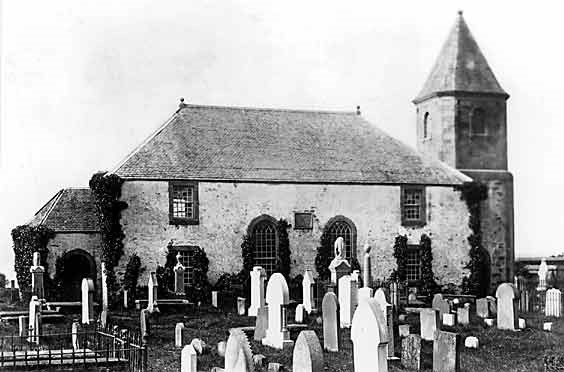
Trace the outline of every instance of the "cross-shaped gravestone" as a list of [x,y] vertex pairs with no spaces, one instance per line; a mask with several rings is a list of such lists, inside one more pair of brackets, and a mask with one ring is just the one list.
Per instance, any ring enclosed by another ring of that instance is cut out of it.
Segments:
[[82,324],[89,324],[94,321],[93,301],[94,289],[94,285],[92,279],[88,278],[83,278],[81,285],[82,299],[81,305],[82,313]]
[[301,372],[324,372],[324,358],[322,349],[318,338],[314,331],[307,330],[305,331],[301,331],[297,338],[293,353],[293,370]]
[[160,312],[159,311],[157,303],[158,299],[157,293],[158,287],[157,277],[155,272],[151,272],[149,276],[148,285],[148,305],[147,309],[148,309],[150,313],[156,312]]
[[315,308],[315,301],[313,287],[314,289],[315,282],[311,269],[306,269],[302,282],[303,300],[304,309],[309,313],[310,315]]
[[265,305],[265,288],[266,272],[263,268],[259,266],[255,266],[250,273],[251,285],[251,292],[250,297],[251,303],[248,312],[248,316],[257,316],[258,310],[261,307]]
[[389,343],[386,321],[383,316],[383,312],[375,299],[368,299],[359,303],[354,315],[351,330],[351,339],[353,343],[354,367],[354,372],[388,372],[387,351],[386,345]]
[[323,298],[322,305],[323,329],[324,349],[331,352],[339,352],[340,337],[339,316],[340,311],[337,296],[332,292],[327,292]]
[[382,314],[386,322],[388,337],[387,352],[388,358],[395,358],[394,341],[394,336],[393,313],[393,308],[391,304],[387,300],[385,292],[382,288],[378,288],[374,295],[374,300],[378,303],[379,307],[382,311]]
[[261,342],[265,345],[270,346],[278,349],[282,349],[286,346],[294,345],[290,338],[289,332],[287,328],[286,309],[289,302],[289,292],[286,280],[282,274],[278,273],[274,273],[270,278],[267,285],[266,294],[266,300],[268,307],[268,326],[265,336]]
[[503,283],[498,286],[496,293],[497,303],[497,328],[507,330],[517,330],[519,325],[518,322],[518,309],[517,309],[519,297],[519,293],[515,286],[511,283]]

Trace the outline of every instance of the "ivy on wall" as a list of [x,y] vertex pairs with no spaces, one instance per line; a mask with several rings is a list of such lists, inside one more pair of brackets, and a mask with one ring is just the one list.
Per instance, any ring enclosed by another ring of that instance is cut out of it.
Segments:
[[243,271],[247,276],[252,271],[254,264],[254,252],[255,248],[253,239],[250,235],[244,234],[241,245],[241,251],[243,262]]
[[281,273],[285,278],[288,282],[290,280],[291,262],[291,254],[289,242],[288,230],[290,227],[289,223],[285,219],[280,219],[277,223],[276,227],[278,234],[278,248],[277,267],[277,271]]
[[435,291],[437,287],[432,267],[433,257],[432,253],[431,240],[429,236],[425,234],[422,234],[420,240],[420,248],[421,270],[421,285],[420,289],[422,294],[428,296],[432,295]]
[[461,199],[465,201],[470,215],[468,224],[472,232],[468,238],[470,246],[469,256],[470,260],[466,267],[470,272],[469,276],[463,279],[463,292],[481,297],[488,295],[490,283],[490,268],[489,255],[482,243],[481,220],[481,203],[488,198],[488,190],[486,185],[478,182],[468,182],[456,188],[461,192]]
[[393,255],[396,260],[397,266],[396,270],[393,274],[393,279],[403,282],[407,279],[407,269],[408,239],[406,235],[398,235],[395,239],[393,249],[394,250]]
[[123,279],[123,285],[124,289],[128,291],[128,297],[132,300],[136,299],[136,293],[137,285],[139,277],[142,272],[141,263],[141,258],[136,254],[131,255],[127,264]]
[[101,260],[105,265],[107,278],[108,292],[110,299],[110,303],[116,303],[116,300],[119,288],[114,270],[123,254],[124,247],[123,242],[124,235],[120,221],[121,213],[128,205],[124,202],[119,200],[121,195],[121,188],[124,181],[118,175],[101,172],[93,175],[89,182],[89,185],[94,197],[94,202],[100,228],[102,244],[101,245]]
[[[331,243],[331,239],[330,234],[328,229],[324,229],[320,238],[320,243],[317,248],[315,260],[315,265],[318,275],[321,280],[326,280],[330,278],[329,266],[332,260],[334,247]],[[360,263],[356,257],[353,257],[350,259],[351,271],[358,270],[360,271],[361,269]]]
[[41,264],[45,267],[45,272],[44,276],[46,293],[48,293],[50,285],[46,258],[48,252],[47,247],[49,240],[55,236],[54,231],[46,226],[39,226],[21,225],[11,230],[15,259],[14,267],[19,287],[23,293],[31,291],[31,277],[30,268],[33,262],[33,252],[41,252]]

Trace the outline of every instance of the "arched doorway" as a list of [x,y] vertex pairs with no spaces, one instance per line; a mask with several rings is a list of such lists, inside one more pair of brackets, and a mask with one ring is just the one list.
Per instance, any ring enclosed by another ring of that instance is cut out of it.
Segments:
[[60,294],[63,299],[70,301],[81,301],[81,283],[83,278],[91,278],[96,283],[96,267],[94,259],[89,253],[81,249],[76,249],[66,253],[62,256],[63,264],[63,270],[61,274],[61,278],[64,285],[64,294]]

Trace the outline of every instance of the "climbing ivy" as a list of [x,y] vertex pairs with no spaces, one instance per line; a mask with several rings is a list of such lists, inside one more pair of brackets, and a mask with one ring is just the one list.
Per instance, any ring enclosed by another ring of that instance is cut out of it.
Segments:
[[399,235],[396,236],[393,248],[394,250],[393,255],[396,260],[397,267],[393,275],[395,279],[399,280],[400,282],[404,282],[407,278],[407,266],[408,244],[407,246],[408,239],[406,235]]
[[246,274],[245,277],[252,271],[254,263],[254,251],[255,249],[254,242],[251,236],[247,234],[243,236],[241,246],[241,251],[243,262],[243,272]]
[[286,279],[288,281],[290,280],[291,260],[291,254],[289,242],[288,229],[290,226],[288,222],[283,219],[281,219],[277,222],[278,242],[277,271],[281,273]]
[[46,291],[49,291],[48,274],[48,269],[46,259],[48,251],[47,248],[48,241],[56,235],[53,230],[43,225],[37,226],[21,225],[11,230],[15,259],[14,267],[19,288],[23,292],[29,292],[31,289],[31,278],[30,267],[32,266],[33,252],[41,252],[41,262],[45,269],[45,275],[44,273]]
[[320,279],[325,280],[329,279],[330,275],[329,266],[331,262],[331,238],[328,229],[324,229],[320,238],[320,244],[317,249],[315,260],[315,267]]
[[431,240],[429,236],[425,234],[422,234],[420,240],[421,274],[421,294],[429,296],[435,292],[437,285],[433,272],[432,264],[433,260],[431,245]]
[[101,260],[105,265],[110,303],[115,303],[119,288],[114,270],[123,254],[124,248],[123,241],[124,235],[120,221],[121,213],[128,205],[124,202],[119,200],[121,195],[121,188],[124,181],[118,175],[101,172],[93,175],[89,182],[89,185],[94,197],[94,202],[100,228],[102,244],[101,245]]
[[126,268],[123,279],[123,285],[124,289],[128,291],[128,295],[133,301],[136,297],[136,292],[138,280],[140,275],[142,271],[141,265],[141,261],[140,257],[136,254],[132,254],[129,259]]
[[479,182],[468,182],[456,188],[461,192],[461,199],[465,201],[470,215],[468,224],[472,232],[468,237],[468,241],[470,245],[470,252],[469,250],[470,262],[464,267],[470,271],[469,276],[463,278],[463,292],[483,297],[488,294],[490,283],[490,269],[489,256],[482,243],[481,220],[481,203],[488,198],[487,186]]

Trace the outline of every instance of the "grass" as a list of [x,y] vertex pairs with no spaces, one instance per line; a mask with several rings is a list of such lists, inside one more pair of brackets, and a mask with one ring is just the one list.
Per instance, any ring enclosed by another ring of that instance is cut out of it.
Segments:
[[[554,319],[553,331],[549,333],[542,331],[542,324],[546,318],[533,314],[523,315],[529,328],[518,332],[502,331],[486,327],[481,319],[473,318],[470,325],[465,327],[444,328],[459,333],[463,341],[465,337],[470,335],[478,337],[481,346],[477,350],[463,349],[461,353],[461,371],[495,372],[506,371],[543,371],[543,352],[550,349],[558,350],[564,348],[564,321]],[[223,359],[217,353],[217,342],[227,340],[229,328],[254,325],[254,318],[242,316],[207,308],[201,308],[185,314],[162,314],[153,319],[151,336],[149,340],[149,371],[176,372],[180,370],[180,350],[174,346],[174,330],[176,322],[184,322],[186,328],[187,342],[194,338],[200,338],[212,347],[210,352],[198,357],[198,370],[208,371],[215,366],[223,367]],[[352,372],[352,347],[349,330],[343,330],[342,335],[341,351],[337,353],[324,353],[326,372]],[[281,363],[291,371],[292,350],[279,351],[262,345],[250,339],[253,352],[265,355],[268,361]],[[138,329],[138,312],[131,313],[115,314],[112,320],[119,325]],[[308,321],[308,326],[316,332],[322,344],[322,326],[313,318]],[[49,331],[62,330],[70,330],[71,316],[68,322],[46,326]],[[412,334],[419,331],[418,315],[409,315],[406,321],[412,325]],[[12,333],[17,326],[2,324],[0,328],[0,334]],[[398,362],[389,366],[390,372],[405,371]],[[292,332],[291,337],[294,341],[297,337],[298,332]],[[399,353],[399,341],[396,349]]]

